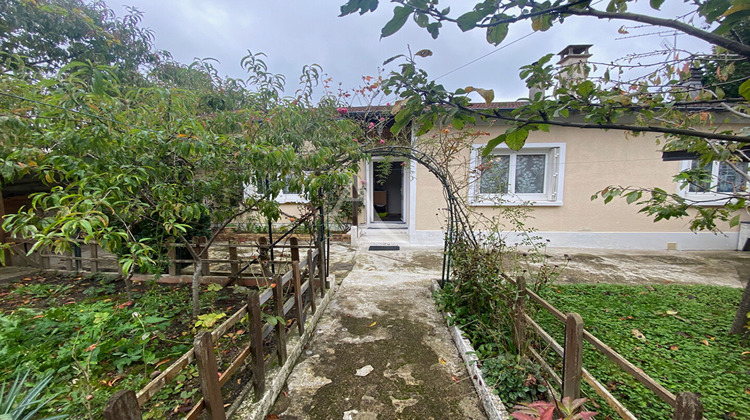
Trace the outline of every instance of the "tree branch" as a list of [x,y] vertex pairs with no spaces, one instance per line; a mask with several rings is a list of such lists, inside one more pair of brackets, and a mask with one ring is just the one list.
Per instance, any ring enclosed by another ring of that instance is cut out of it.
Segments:
[[671,28],[705,41],[711,44],[722,47],[741,55],[750,60],[750,46],[734,40],[702,30],[686,23],[673,19],[666,19],[653,16],[623,12],[610,12],[602,11],[590,8],[582,9],[578,9],[568,8],[564,13],[573,15],[584,16],[591,16],[599,19],[622,20],[626,20],[658,26]]

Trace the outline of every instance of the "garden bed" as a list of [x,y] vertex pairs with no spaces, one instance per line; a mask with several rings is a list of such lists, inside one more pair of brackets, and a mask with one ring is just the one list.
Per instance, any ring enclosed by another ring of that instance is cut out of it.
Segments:
[[[45,393],[52,399],[49,414],[64,414],[71,418],[101,418],[101,410],[108,398],[118,389],[140,389],[163,369],[192,346],[195,330],[190,315],[190,287],[141,282],[135,285],[132,299],[128,298],[122,281],[101,275],[88,276],[55,274],[39,274],[0,286],[0,382],[9,382],[18,368],[31,370],[33,377],[52,372],[53,378]],[[151,400],[147,418],[176,418],[190,408],[200,397],[195,368],[187,369]],[[209,287],[202,290],[202,314],[218,314],[204,317],[205,329],[212,328],[211,321],[223,314],[230,315],[246,302],[246,289]],[[247,341],[247,327],[240,321],[217,345],[220,370]],[[228,401],[245,385],[246,376],[239,372],[224,391]]]

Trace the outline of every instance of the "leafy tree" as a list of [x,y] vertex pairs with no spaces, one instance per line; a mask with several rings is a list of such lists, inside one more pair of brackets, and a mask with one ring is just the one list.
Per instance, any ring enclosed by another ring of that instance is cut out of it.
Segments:
[[128,14],[121,19],[101,1],[90,2],[83,0],[8,0],[0,3],[0,72],[19,75],[39,73],[52,74],[73,61],[89,62],[95,65],[106,65],[116,67],[119,76],[138,78],[141,66],[154,64],[158,57],[152,50],[152,32],[139,26],[143,14],[133,8],[129,8]]
[[[295,98],[268,100],[275,93],[236,89],[244,97],[266,98],[260,107],[238,101],[234,107],[213,106],[205,101],[206,95],[217,95],[217,87],[193,90],[157,86],[135,87],[119,84],[112,68],[75,62],[63,67],[58,76],[28,81],[8,75],[1,77],[8,90],[0,95],[2,176],[7,182],[30,172],[53,187],[50,192],[34,195],[32,206],[6,218],[4,228],[15,235],[36,239],[36,247],[48,247],[58,251],[70,249],[76,237],[96,242],[117,255],[125,275],[130,276],[136,267],[159,271],[159,251],[172,241],[190,243],[189,233],[209,219],[210,245],[224,226],[247,212],[258,212],[272,219],[280,218],[275,196],[287,185],[310,193],[349,182],[360,153],[352,139],[353,123],[336,118],[335,102],[327,97],[313,107]],[[198,265],[193,280],[195,314],[202,259],[206,258],[207,246],[199,255],[188,247]],[[266,187],[261,194],[244,199],[241,192],[250,180],[262,180]],[[225,103],[233,103],[231,98],[217,97]],[[91,72],[99,72],[101,76],[91,77]]]
[[[544,31],[572,16],[630,22],[671,29],[714,45],[713,55],[695,54],[659,63],[650,74],[628,81],[615,80],[609,75],[622,69],[615,66],[606,69],[600,78],[560,77],[563,72],[569,76],[590,74],[586,64],[557,70],[550,64],[551,54],[521,68],[520,75],[529,88],[541,90],[523,106],[509,113],[497,110],[480,110],[469,107],[468,93],[475,90],[489,103],[494,97],[494,91],[474,88],[450,90],[432,80],[416,63],[417,58],[431,55],[430,51],[421,51],[411,56],[397,56],[387,61],[401,58],[400,72],[393,72],[383,85],[387,93],[393,92],[401,97],[392,110],[396,112],[394,132],[413,122],[417,124],[417,134],[424,134],[439,123],[448,123],[459,129],[480,119],[493,119],[508,125],[507,131],[489,141],[485,153],[502,143],[515,150],[522,148],[531,132],[558,126],[598,130],[623,130],[634,135],[655,133],[663,137],[663,151],[689,152],[699,164],[676,175],[673,179],[684,188],[693,187],[699,190],[718,183],[705,168],[717,161],[733,170],[742,181],[707,207],[698,201],[658,188],[606,187],[591,198],[601,198],[607,203],[620,196],[656,220],[687,217],[693,230],[717,231],[719,221],[737,225],[740,219],[738,210],[749,208],[747,184],[750,180],[744,162],[750,161],[747,148],[750,113],[750,47],[747,31],[750,8],[745,0],[699,0],[692,3],[691,22],[630,11],[633,0],[611,0],[601,5],[587,0],[553,0],[541,2],[522,0],[488,0],[477,2],[473,8],[458,15],[430,0],[394,0],[393,18],[382,27],[381,36],[386,37],[398,32],[410,19],[437,39],[444,24],[455,24],[463,31],[484,30],[488,44],[498,45],[504,40],[512,23],[529,22],[533,31]],[[372,12],[379,6],[379,0],[350,0],[341,7],[341,16]],[[690,82],[692,68],[708,70],[703,80],[709,84],[698,88]],[[744,321],[748,306],[746,300],[740,307],[739,319]],[[664,0],[650,0],[650,7],[657,12]],[[551,96],[543,93],[551,88]]]

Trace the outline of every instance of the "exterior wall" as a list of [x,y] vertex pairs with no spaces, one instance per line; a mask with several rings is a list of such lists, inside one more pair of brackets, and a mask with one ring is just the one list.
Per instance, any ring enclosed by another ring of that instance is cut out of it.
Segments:
[[[690,233],[688,219],[664,220],[654,223],[652,218],[640,213],[638,205],[628,205],[624,199],[616,199],[605,205],[602,199],[590,200],[592,194],[610,185],[650,187],[659,187],[669,192],[676,192],[679,186],[671,181],[673,176],[679,172],[680,162],[662,162],[660,148],[654,135],[626,136],[624,132],[552,127],[550,133],[532,132],[526,143],[565,143],[565,159],[561,171],[565,177],[561,206],[534,206],[528,225],[550,240],[550,246],[647,249],[736,249],[739,228],[720,227],[724,234]],[[416,232],[412,241],[432,241],[442,228],[444,217],[436,216],[438,209],[446,207],[440,183],[424,167],[417,169],[416,214]],[[491,133],[476,142],[485,142],[506,130],[504,125],[481,129]],[[474,210],[490,216],[499,214],[500,210],[492,206],[472,206]],[[469,151],[463,151],[463,158],[468,159]]]

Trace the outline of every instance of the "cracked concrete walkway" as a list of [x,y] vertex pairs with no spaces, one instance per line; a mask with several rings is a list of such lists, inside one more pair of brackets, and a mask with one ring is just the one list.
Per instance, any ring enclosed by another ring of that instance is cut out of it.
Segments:
[[[408,249],[400,251],[370,251],[337,245],[330,255],[348,255],[354,264],[349,274],[336,272],[344,276],[336,295],[319,323],[314,337],[287,381],[287,387],[274,405],[271,418],[290,419],[342,419],[346,420],[397,419],[485,419],[473,387],[442,318],[436,310],[429,289],[431,279],[439,279],[442,261],[441,250]],[[340,259],[332,265],[332,271],[349,268]]]

